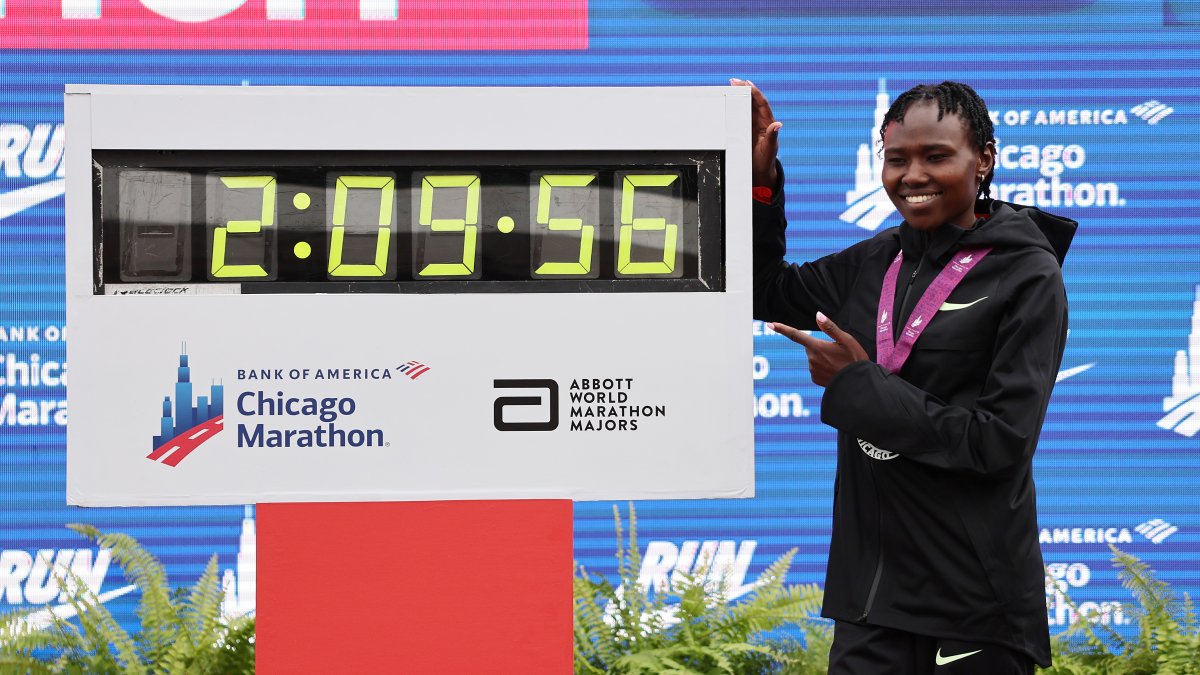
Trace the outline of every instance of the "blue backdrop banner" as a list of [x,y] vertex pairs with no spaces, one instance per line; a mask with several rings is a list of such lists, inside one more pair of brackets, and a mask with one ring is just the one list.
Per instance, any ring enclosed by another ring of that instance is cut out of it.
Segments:
[[[972,84],[990,105],[1000,146],[993,195],[1076,219],[1082,224],[1064,268],[1072,328],[1035,462],[1042,546],[1050,575],[1062,581],[1082,610],[1097,610],[1097,620],[1129,632],[1131,619],[1110,556],[1110,543],[1142,557],[1179,590],[1200,595],[1200,228],[1196,228],[1200,79],[1200,4],[1188,1],[1079,0],[1021,1],[922,0],[900,12],[877,12],[869,2],[642,0],[600,0],[560,19],[562,35],[538,13],[481,17],[477,35],[396,44],[364,22],[391,21],[407,39],[422,31],[417,18],[368,0],[340,19],[320,14],[338,3],[312,2],[311,18],[325,28],[287,34],[282,16],[305,2],[219,2],[204,16],[179,17],[152,0],[44,3],[34,19],[26,1],[0,2],[0,267],[0,612],[62,604],[51,569],[70,568],[96,590],[125,625],[135,626],[136,593],[107,554],[62,527],[77,520],[132,534],[163,560],[176,583],[193,582],[212,553],[218,554],[232,612],[254,611],[254,516],[252,507],[67,509],[64,490],[67,365],[63,270],[63,86],[68,83],[146,84],[555,86],[725,84],[730,76],[751,79],[767,93],[783,126],[780,155],[787,172],[790,258],[800,262],[841,249],[899,221],[879,182],[878,125],[890,101],[914,84],[954,79]],[[834,432],[819,422],[821,390],[809,382],[803,350],[756,322],[753,370],[756,439],[757,497],[751,500],[638,502],[643,582],[660,583],[710,557],[732,570],[735,595],[747,592],[766,566],[789,549],[799,548],[789,581],[823,583],[834,481]],[[577,503],[575,557],[592,572],[615,574],[612,504]],[[78,33],[80,46],[96,45],[83,23],[101,20],[130,35],[193,23],[169,49],[62,48]],[[1048,617],[1055,631],[1070,622],[1076,610],[1048,591]],[[259,31],[240,49],[217,49],[222,34]],[[39,43],[4,25],[40,26],[52,38]],[[335,592],[352,576],[330,569],[324,592]],[[384,43],[356,50],[355,32]],[[480,568],[508,551],[479,551]],[[504,37],[505,30],[540,36],[525,42]]]

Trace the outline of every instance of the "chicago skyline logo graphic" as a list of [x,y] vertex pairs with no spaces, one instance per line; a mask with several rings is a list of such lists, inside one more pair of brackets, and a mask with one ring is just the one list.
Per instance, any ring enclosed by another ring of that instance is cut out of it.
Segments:
[[193,399],[193,387],[188,356],[185,350],[179,356],[173,403],[170,395],[163,398],[159,435],[153,436],[152,451],[146,458],[174,468],[202,444],[223,430],[223,384],[211,384],[208,396],[201,395]]
[[883,160],[881,155],[873,150],[883,147],[879,129],[890,105],[885,78],[879,78],[872,127],[868,130],[869,141],[859,145],[856,156],[855,180],[854,187],[845,194],[847,208],[839,217],[842,221],[872,232],[876,231],[896,210],[883,188],[882,177]]
[[1157,422],[1157,426],[1165,430],[1169,430],[1188,438],[1194,437],[1200,429],[1200,357],[1200,286],[1196,286],[1190,330],[1187,342],[1187,348],[1176,352],[1170,395],[1163,399],[1164,417]]

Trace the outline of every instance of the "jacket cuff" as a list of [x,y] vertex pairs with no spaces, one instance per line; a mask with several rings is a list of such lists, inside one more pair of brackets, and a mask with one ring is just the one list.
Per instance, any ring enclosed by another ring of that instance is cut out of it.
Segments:
[[851,433],[855,420],[862,414],[855,405],[856,395],[864,386],[863,378],[870,378],[875,376],[872,370],[881,371],[882,367],[871,361],[865,360],[851,363],[836,374],[826,387],[821,404],[821,421],[830,427]]
[[783,195],[785,180],[784,171],[780,161],[776,158],[777,184],[774,186],[752,186],[752,195],[755,202],[766,206],[781,207],[784,203],[784,199]]

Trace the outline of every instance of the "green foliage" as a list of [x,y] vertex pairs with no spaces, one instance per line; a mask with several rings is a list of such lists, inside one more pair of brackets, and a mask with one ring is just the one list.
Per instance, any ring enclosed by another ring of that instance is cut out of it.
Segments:
[[[693,577],[676,576],[669,591],[655,592],[636,583],[641,562],[636,533],[636,515],[630,505],[628,544],[624,538],[619,511],[615,508],[619,586],[615,588],[604,579],[594,579],[580,566],[574,581],[575,619],[575,675],[610,673],[625,675],[659,674],[800,675],[825,675],[833,631],[831,625],[814,617],[822,600],[817,585],[784,586],[783,582],[795,550],[784,555],[765,571],[753,596],[733,605],[725,599],[725,589],[704,583],[705,569]],[[1054,666],[1038,671],[1044,675],[1200,675],[1200,626],[1190,597],[1177,598],[1168,584],[1156,578],[1147,563],[1112,546],[1114,567],[1136,602],[1123,607],[1124,615],[1136,620],[1137,636],[1129,640],[1088,613],[1081,613],[1058,581],[1061,601],[1068,603],[1078,617],[1071,626],[1053,640]],[[803,644],[789,638],[769,635],[775,628],[798,625],[804,637]],[[677,612],[667,603],[672,597],[678,600]]]
[[[1069,629],[1055,639],[1054,646],[1054,667],[1041,671],[1047,675],[1200,675],[1200,630],[1191,600],[1186,595],[1181,602],[1166,583],[1156,578],[1149,566],[1141,560],[1110,545],[1114,563],[1123,584],[1134,596],[1137,604],[1127,606],[1125,611],[1136,619],[1137,638],[1129,641],[1107,626],[1088,620],[1096,618],[1080,614]],[[1078,607],[1068,599],[1060,584],[1060,595],[1078,614]]]
[[216,555],[212,556],[198,582],[189,590],[172,594],[163,565],[130,536],[118,533],[105,534],[90,526],[77,524],[67,526],[111,552],[112,558],[123,567],[126,577],[142,591],[139,609],[142,631],[131,637],[83,582],[68,571],[58,582],[70,590],[69,603],[78,612],[79,626],[55,616],[48,626],[40,627],[29,622],[30,612],[0,615],[0,673],[53,673],[99,675],[147,675],[152,674],[230,675],[254,673],[255,661],[255,620],[252,616],[228,619],[222,615],[222,590],[218,579]]
[[705,675],[723,673],[731,675],[824,672],[823,658],[820,671],[797,670],[806,666],[788,655],[794,650],[806,656],[793,641],[771,637],[768,633],[786,624],[806,625],[813,654],[828,649],[828,626],[815,617],[823,597],[817,585],[784,585],[795,549],[785,554],[763,571],[750,597],[730,604],[724,582],[704,581],[708,571],[702,564],[694,576],[675,574],[670,589],[652,590],[636,583],[641,562],[636,533],[636,514],[630,504],[628,546],[624,540],[619,509],[615,509],[619,586],[614,588],[605,578],[594,579],[580,566],[574,579],[575,629],[575,674],[587,673]]

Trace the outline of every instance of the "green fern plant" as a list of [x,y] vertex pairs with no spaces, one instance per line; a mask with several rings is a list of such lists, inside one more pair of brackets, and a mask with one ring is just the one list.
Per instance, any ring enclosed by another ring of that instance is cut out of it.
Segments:
[[251,617],[225,618],[222,613],[222,591],[217,574],[217,556],[212,556],[198,582],[189,590],[172,593],[163,565],[131,536],[119,533],[103,533],[89,525],[73,524],[68,527],[111,552],[112,558],[123,567],[126,577],[142,591],[138,612],[142,631],[132,636],[124,630],[90,589],[69,571],[58,582],[69,590],[69,602],[78,613],[79,626],[54,615],[49,625],[41,628],[28,622],[29,613],[16,613],[0,616],[0,672],[112,675],[186,674],[191,675],[253,674],[255,665],[255,619]]
[[1114,564],[1124,587],[1132,593],[1137,603],[1126,606],[1126,612],[1136,618],[1137,636],[1130,641],[1108,626],[1094,623],[1069,598],[1060,585],[1059,597],[1068,602],[1078,616],[1072,625],[1054,640],[1054,667],[1041,671],[1047,675],[1200,675],[1200,630],[1191,600],[1187,595],[1180,601],[1167,583],[1157,579],[1149,565],[1137,558],[1110,545]]
[[[695,575],[674,577],[670,590],[656,592],[639,584],[637,578],[641,563],[636,534],[636,513],[631,503],[629,510],[629,540],[625,542],[619,509],[614,506],[616,529],[619,587],[614,587],[606,578],[594,578],[580,565],[574,579],[575,624],[574,629],[575,673],[706,675],[720,673],[743,675],[781,672],[782,668],[796,664],[789,652],[799,647],[793,641],[770,637],[769,632],[788,624],[820,625],[815,617],[823,596],[816,584],[788,586],[784,583],[795,549],[783,555],[763,572],[753,593],[745,600],[730,604],[724,585],[704,581],[708,569],[700,568]],[[817,643],[828,629],[822,625],[809,630]],[[677,604],[668,605],[669,598],[676,598]]]

